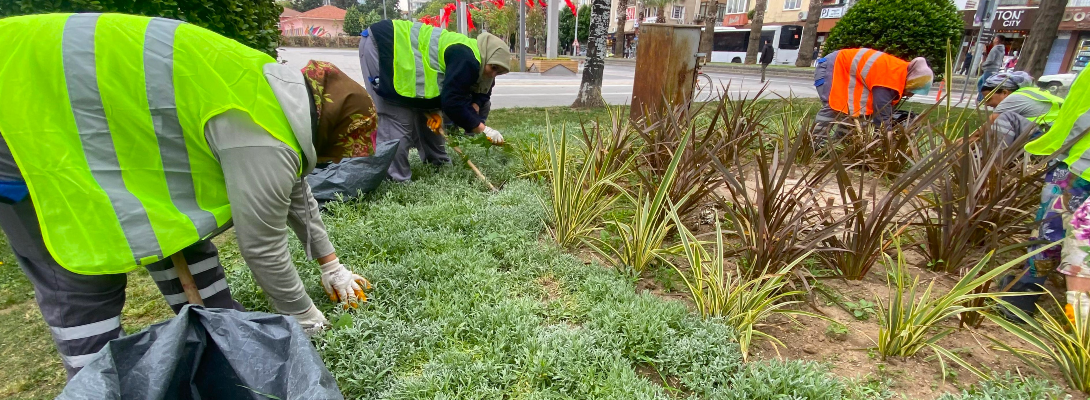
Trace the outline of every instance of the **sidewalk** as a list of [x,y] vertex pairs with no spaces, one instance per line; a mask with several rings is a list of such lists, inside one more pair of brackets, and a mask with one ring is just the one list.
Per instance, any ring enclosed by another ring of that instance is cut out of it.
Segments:
[[[754,65],[723,63],[709,63],[702,68],[706,72],[712,72],[730,74],[760,76],[760,65]],[[796,67],[781,65],[774,65],[767,68],[766,75],[770,77],[790,78],[807,80],[813,79],[814,67]],[[606,64],[613,65],[635,65],[635,58],[622,58],[610,57],[606,59]],[[950,86],[960,90],[966,79],[964,75],[955,75],[951,81]],[[976,76],[970,78],[969,85],[971,90],[975,90]],[[570,57],[582,61],[586,57]],[[940,84],[936,82],[933,87],[937,88]]]

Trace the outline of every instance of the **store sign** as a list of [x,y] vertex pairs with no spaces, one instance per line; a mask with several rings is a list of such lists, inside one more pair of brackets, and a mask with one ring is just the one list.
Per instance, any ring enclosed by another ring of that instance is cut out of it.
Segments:
[[629,20],[635,20],[636,16],[636,7],[634,6],[630,6],[626,8],[626,19]]
[[[1037,8],[1026,8],[1006,9],[1000,8],[996,13],[990,28],[999,31],[1026,31],[1030,30],[1036,18]],[[964,26],[968,29],[975,26],[974,24],[975,10],[962,11]]]
[[1070,7],[1066,9],[1059,26],[1059,30],[1086,30],[1090,29],[1090,7]]
[[1020,10],[998,10],[995,16],[995,20],[992,25],[992,29],[1017,29],[1022,27],[1024,20],[1026,23],[1026,28],[1028,29],[1032,23],[1027,21],[1024,17],[1028,15],[1027,9],[1022,9]]
[[742,26],[748,23],[748,18],[746,13],[740,13],[736,14],[726,14],[724,17],[723,26]]
[[844,11],[844,6],[838,7],[822,8],[820,18],[823,19],[833,19],[842,18]]

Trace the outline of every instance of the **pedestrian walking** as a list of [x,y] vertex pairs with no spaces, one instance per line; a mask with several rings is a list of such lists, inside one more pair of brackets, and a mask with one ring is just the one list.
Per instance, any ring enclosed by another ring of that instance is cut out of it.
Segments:
[[323,287],[330,298],[352,304],[364,299],[367,282],[339,262],[305,177],[319,160],[371,154],[376,116],[370,98],[359,84],[330,64],[311,62],[303,72],[279,64],[272,57],[201,27],[176,20],[127,15],[86,13],[32,15],[0,19],[0,105],[0,219],[0,224],[20,266],[34,287],[35,297],[70,379],[108,342],[123,335],[121,315],[125,300],[126,272],[145,267],[175,313],[188,303],[175,262],[180,252],[205,307],[243,309],[232,297],[212,238],[233,225],[241,255],[276,311],[293,316],[310,334],[329,324],[305,290],[289,250],[289,231],[299,237],[308,258],[318,260]]
[[774,49],[770,41],[765,41],[764,46],[762,50],[760,58],[761,70],[761,82],[764,83],[766,76],[766,71],[769,65],[773,62],[774,58]]
[[997,35],[993,38],[992,47],[985,58],[980,65],[982,72],[977,84],[978,90],[978,97],[977,101],[980,102],[984,99],[983,87],[988,78],[997,73],[1004,66],[1004,58],[1006,53],[1005,48],[1006,38],[1001,35]]
[[971,51],[967,51],[962,65],[960,69],[960,73],[966,76],[970,76],[970,71],[972,65],[973,55]]

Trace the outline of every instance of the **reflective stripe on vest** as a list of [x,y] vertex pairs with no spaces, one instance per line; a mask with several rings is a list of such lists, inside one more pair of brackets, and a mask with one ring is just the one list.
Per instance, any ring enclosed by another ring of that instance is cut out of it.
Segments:
[[402,20],[393,20],[394,37],[393,44],[393,85],[396,92],[402,96],[412,98],[434,98],[439,96],[445,76],[445,49],[454,44],[463,44],[472,49],[476,59],[480,61],[479,50],[475,39],[426,24]]
[[907,74],[907,62],[877,50],[863,48],[842,50],[838,52],[832,73],[833,82],[830,88],[829,106],[835,110],[856,117],[873,115],[874,111],[872,92],[874,87],[878,86],[890,88],[899,94],[903,92],[904,81]]
[[1026,87],[1015,91],[1010,95],[1019,95],[1027,97],[1033,100],[1050,104],[1050,108],[1048,112],[1042,115],[1032,118],[1027,118],[1039,125],[1050,125],[1058,118],[1064,99],[1051,94],[1045,91],[1035,87]]
[[1080,73],[1072,85],[1064,103],[1050,129],[1044,135],[1025,146],[1027,152],[1038,155],[1049,155],[1055,152],[1065,145],[1077,140],[1067,153],[1058,157],[1074,172],[1084,179],[1090,180],[1090,134],[1085,134],[1090,128],[1090,74],[1084,74]]
[[80,274],[122,273],[162,259],[216,232],[231,219],[222,168],[204,139],[204,127],[210,118],[232,108],[247,112],[257,124],[301,155],[299,144],[262,72],[263,65],[275,62],[271,57],[204,29],[174,20],[113,14],[47,14],[0,19],[0,36],[10,42],[0,49],[0,105],[0,131],[28,185],[48,251],[61,266]]

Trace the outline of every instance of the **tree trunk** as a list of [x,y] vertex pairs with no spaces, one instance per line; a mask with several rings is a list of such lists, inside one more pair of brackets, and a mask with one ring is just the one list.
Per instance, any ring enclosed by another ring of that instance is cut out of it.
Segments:
[[663,5],[659,7],[658,8],[656,23],[666,23],[665,12],[666,5]]
[[701,16],[704,26],[704,30],[701,37],[698,51],[706,54],[706,61],[710,61],[714,40],[714,31],[716,20],[718,2],[709,1],[705,10],[705,14]]
[[610,0],[593,0],[590,29],[588,37],[587,56],[577,97],[571,107],[576,108],[592,108],[601,107],[605,105],[601,92],[604,69],[604,56],[606,52],[606,36],[608,32]]
[[817,27],[819,23],[822,6],[822,0],[810,0],[810,5],[807,13],[807,17],[801,39],[800,47],[796,61],[796,67],[809,67],[813,61],[813,52],[817,45]]
[[1061,21],[1068,0],[1042,0],[1038,11],[1037,18],[1032,27],[1030,32],[1023,45],[1017,64],[1015,69],[1024,71],[1035,77],[1040,77],[1043,73],[1053,42],[1057,35],[1058,26]]
[[755,4],[754,17],[750,22],[751,25],[750,36],[748,43],[745,64],[756,64],[758,57],[758,53],[762,47],[761,36],[765,11],[767,7],[767,0],[757,0]]
[[618,0],[618,6],[617,27],[614,36],[614,44],[613,49],[614,57],[624,57],[625,37],[627,18],[627,14],[628,0]]

